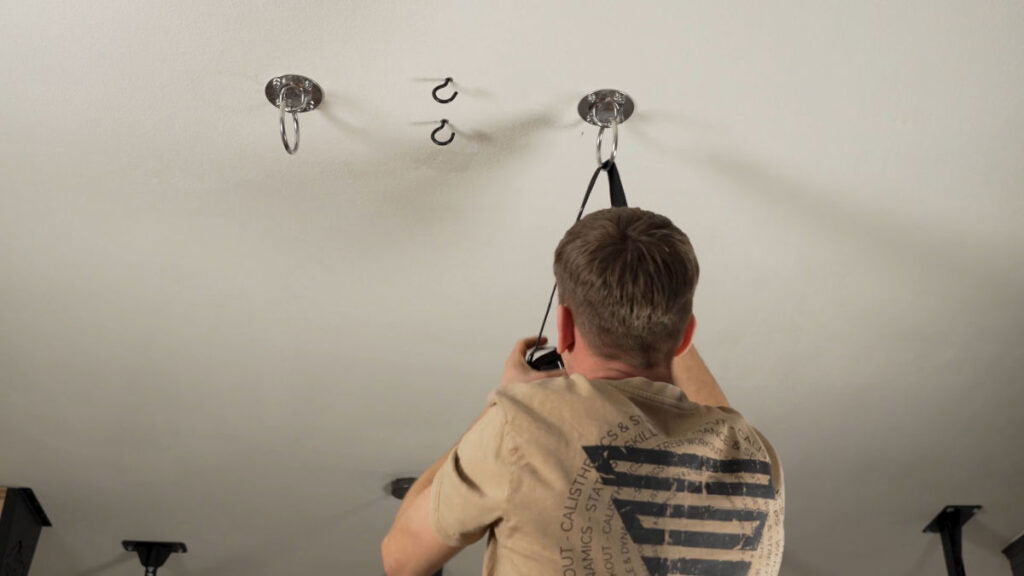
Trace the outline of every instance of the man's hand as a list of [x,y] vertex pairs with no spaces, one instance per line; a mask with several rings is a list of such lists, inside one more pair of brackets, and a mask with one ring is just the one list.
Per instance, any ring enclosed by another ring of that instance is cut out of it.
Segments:
[[517,382],[528,382],[565,375],[565,370],[538,371],[531,368],[526,362],[526,353],[531,347],[542,345],[547,342],[547,338],[541,336],[539,340],[535,337],[529,337],[517,341],[506,361],[501,381],[501,387]]

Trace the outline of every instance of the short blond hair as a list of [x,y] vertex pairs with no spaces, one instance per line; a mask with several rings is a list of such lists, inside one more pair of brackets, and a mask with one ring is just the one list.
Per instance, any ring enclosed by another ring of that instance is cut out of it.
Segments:
[[571,310],[576,324],[597,355],[641,368],[661,367],[670,363],[692,313],[693,298],[699,275],[699,266],[689,237],[664,216],[637,208],[609,208],[589,214],[568,230],[555,251],[554,268],[561,303]]

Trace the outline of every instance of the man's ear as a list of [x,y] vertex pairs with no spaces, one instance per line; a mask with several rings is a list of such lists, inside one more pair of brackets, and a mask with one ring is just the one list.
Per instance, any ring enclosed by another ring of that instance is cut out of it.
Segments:
[[574,338],[575,330],[575,323],[570,309],[563,305],[558,305],[556,311],[556,315],[558,338],[557,350],[559,354],[563,354],[567,351],[572,351],[575,344]]
[[690,318],[684,331],[682,339],[679,346],[675,352],[674,357],[684,354],[688,351],[692,344],[697,322],[695,315],[691,314]]

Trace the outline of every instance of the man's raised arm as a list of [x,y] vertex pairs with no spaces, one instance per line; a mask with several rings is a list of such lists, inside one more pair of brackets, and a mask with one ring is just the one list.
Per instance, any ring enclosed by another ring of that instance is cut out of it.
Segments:
[[680,387],[691,401],[702,405],[720,407],[730,407],[729,403],[724,393],[716,380],[709,370],[695,347],[691,347],[687,352],[674,358],[672,364],[672,372],[673,382]]

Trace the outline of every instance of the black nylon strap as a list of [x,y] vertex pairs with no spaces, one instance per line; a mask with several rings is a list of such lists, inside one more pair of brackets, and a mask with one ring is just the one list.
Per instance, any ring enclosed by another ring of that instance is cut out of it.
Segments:
[[[628,207],[625,194],[616,164],[611,159],[600,165],[593,174],[590,180],[574,223],[579,222],[601,171],[606,171],[608,176],[611,207]],[[538,343],[526,361],[532,361],[546,324],[557,288],[557,282],[552,289],[537,339]]]
[[621,180],[617,167],[613,161],[608,161],[602,164],[602,169],[607,170],[608,174],[611,207],[626,207],[628,206]]

